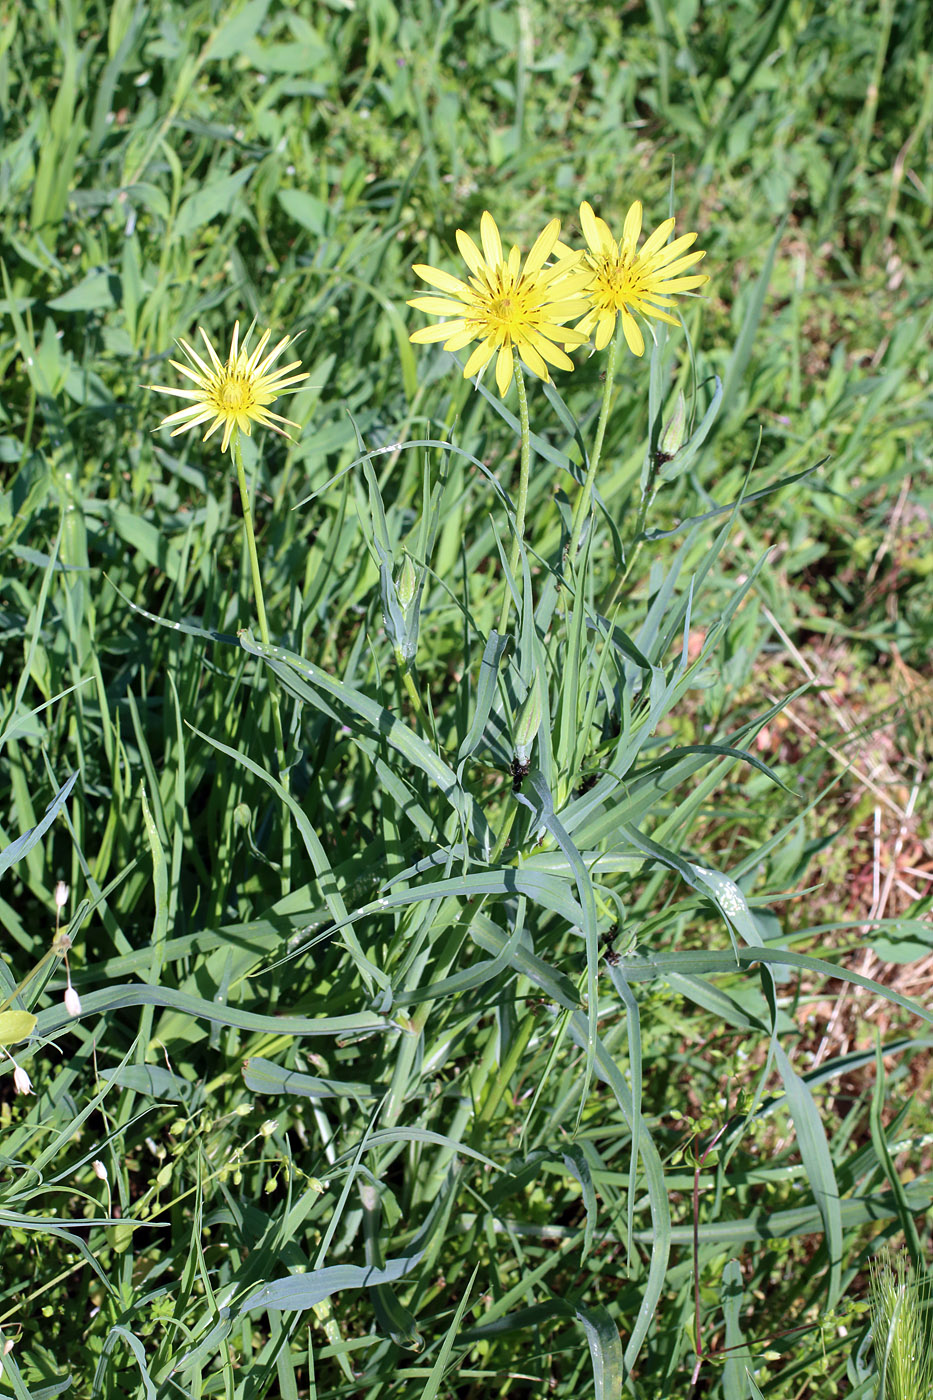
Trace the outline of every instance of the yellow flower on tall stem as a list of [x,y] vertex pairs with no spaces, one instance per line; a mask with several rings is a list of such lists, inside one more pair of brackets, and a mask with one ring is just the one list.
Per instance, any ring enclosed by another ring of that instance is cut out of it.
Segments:
[[[249,494],[239,433],[249,436],[254,422],[290,439],[285,427],[300,428],[298,424],[271,411],[267,406],[308,378],[309,372],[291,373],[301,367],[298,360],[276,370],[272,367],[293,338],[285,335],[268,354],[264,354],[272,333],[267,328],[252,351],[248,349],[249,332],[240,346],[238,320],[234,327],[227,361],[222,362],[203,328],[199,328],[210,362],[204,360],[185,340],[178,340],[192,367],[173,360],[169,363],[196,386],[192,389],[153,385],[148,388],[190,401],[186,407],[165,417],[158,426],[171,428],[172,437],[209,422],[204,442],[222,426],[221,452],[231,446],[238,483],[256,609],[262,643],[271,646]],[[287,790],[289,781],[278,693],[271,689],[272,718],[281,779]],[[282,867],[283,894],[289,884],[289,844],[286,836]]]
[[575,562],[589,512],[612,399],[617,354],[622,338],[635,356],[643,356],[646,341],[634,314],[676,325],[680,324],[666,308],[673,304],[675,294],[691,291],[709,281],[705,274],[682,275],[705,256],[704,251],[689,251],[698,236],[694,231],[666,244],[675,222],[671,217],[650,234],[639,251],[637,244],[642,229],[643,209],[639,200],[629,207],[618,244],[605,221],[597,217],[588,201],[580,206],[581,227],[588,247],[583,257],[589,276],[586,289],[589,307],[575,328],[588,336],[595,330],[594,340],[597,351],[610,347],[604,372],[603,397],[594,444],[582,489],[575,508],[567,557]]
[[590,275],[587,287],[589,309],[576,328],[589,336],[595,327],[595,348],[602,351],[609,343],[619,315],[626,343],[635,356],[644,355],[645,338],[632,312],[675,325],[680,323],[665,309],[673,303],[674,294],[691,291],[709,281],[705,274],[681,275],[705,256],[703,251],[688,252],[698,236],[692,231],[666,244],[676,220],[669,218],[651,233],[640,250],[636,247],[642,229],[643,207],[637,200],[629,208],[618,244],[605,221],[597,217],[588,201],[580,206],[581,227],[589,250],[583,256]]
[[254,422],[285,436],[291,437],[279,424],[295,427],[299,425],[269,410],[268,406],[283,393],[295,391],[295,386],[309,377],[309,373],[290,374],[301,366],[298,360],[275,371],[271,368],[293,339],[286,335],[263,359],[263,354],[271,337],[271,330],[266,330],[251,353],[247,348],[248,334],[243,345],[239,346],[239,322],[235,322],[228,359],[222,362],[203,328],[199,328],[209,356],[209,364],[184,339],[178,341],[193,368],[172,360],[173,367],[196,385],[195,389],[148,385],[150,389],[190,401],[188,406],[164,418],[158,426],[171,428],[174,436],[211,421],[203,440],[209,439],[223,424],[221,451],[226,452],[235,428],[249,436]]
[[[480,219],[481,250],[463,229],[456,232],[457,245],[470,273],[468,282],[428,265],[414,265],[416,275],[444,294],[415,297],[408,304],[429,314],[454,318],[415,331],[409,338],[414,343],[444,342],[444,348],[452,353],[478,341],[464,368],[464,377],[476,375],[496,354],[496,382],[501,396],[505,394],[513,378],[513,349],[536,377],[549,382],[549,366],[571,371],[574,365],[561,348],[584,344],[587,337],[564,324],[585,313],[590,303],[582,294],[591,277],[580,265],[580,256],[558,244],[560,222],[552,218],[535,242],[522,265],[520,248],[513,246],[506,258],[495,220],[487,210]],[[544,265],[559,246],[558,258],[550,267]]]

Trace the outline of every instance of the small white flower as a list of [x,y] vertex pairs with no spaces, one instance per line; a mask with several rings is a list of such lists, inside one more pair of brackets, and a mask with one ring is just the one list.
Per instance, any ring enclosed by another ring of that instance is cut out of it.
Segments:
[[69,886],[60,880],[56,885],[54,893],[55,906],[60,910],[64,908],[68,900],[70,892]]
[[14,1086],[16,1093],[26,1095],[34,1093],[31,1081],[27,1071],[17,1064],[14,1071]]
[[108,1181],[108,1173],[105,1165],[100,1159],[95,1159],[92,1163],[92,1170],[97,1178],[104,1181]]
[[70,1016],[77,1018],[82,1012],[81,1002],[77,992],[69,982],[64,994],[64,1005]]

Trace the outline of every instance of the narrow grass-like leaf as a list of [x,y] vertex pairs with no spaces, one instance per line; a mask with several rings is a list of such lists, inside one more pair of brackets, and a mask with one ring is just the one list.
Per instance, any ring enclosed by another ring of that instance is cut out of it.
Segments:
[[321,1078],[286,1069],[262,1057],[252,1057],[244,1061],[243,1068],[244,1083],[253,1092],[272,1094],[293,1094],[312,1098],[345,1096],[357,1100],[379,1097],[382,1091],[362,1083]]
[[744,1290],[741,1266],[738,1260],[729,1259],[722,1272],[721,1291],[723,1319],[725,1326],[725,1361],[722,1380],[724,1400],[748,1400],[748,1392],[745,1386],[747,1349],[741,1323],[741,1317],[744,1300]]
[[[776,254],[784,233],[785,220],[781,220],[766,253],[762,267],[754,286],[738,337],[734,345],[725,373],[719,420],[719,427],[727,422],[746,374],[771,277]],[[788,0],[779,0],[774,9],[782,9]]]
[[502,637],[493,629],[485,645],[481,665],[474,712],[470,727],[460,746],[457,756],[458,766],[458,779],[462,782],[465,762],[476,750],[481,742],[492,705],[496,697],[500,663],[508,642],[508,637]]
[[315,1270],[309,1273],[278,1280],[267,1284],[251,1295],[240,1305],[240,1314],[260,1309],[304,1311],[343,1289],[368,1287],[395,1282],[411,1273],[419,1264],[422,1253],[390,1260],[381,1269],[364,1266],[341,1265]]
[[555,814],[552,797],[539,770],[533,768],[526,780],[532,789],[536,799],[533,804],[522,792],[516,794],[517,800],[532,810],[534,826],[541,825],[555,838],[573,871],[582,912],[581,931],[584,937],[587,963],[587,996],[588,1018],[587,1055],[585,1074],[580,1100],[581,1115],[587,1095],[595,1057],[598,1004],[597,980],[599,956],[596,907],[592,880],[572,840]]
[[462,1296],[444,1338],[424,1388],[421,1393],[420,1400],[437,1400],[450,1360],[451,1356],[475,1282],[479,1267],[477,1264],[463,1290]]
[[618,1330],[606,1307],[588,1308],[577,1306],[574,1314],[584,1330],[589,1348],[593,1372],[594,1400],[612,1400],[621,1395],[625,1378],[625,1362]]
[[301,806],[289,791],[261,766],[244,755],[206,734],[193,730],[198,736],[264,781],[288,808],[297,825],[307,852],[311,860],[324,897],[332,914],[336,928],[345,934],[348,949],[368,986],[377,985],[384,988],[388,985],[388,979],[365,955],[350,925],[342,895],[336,885],[331,866],[323,847]]
[[922,1004],[905,997],[891,988],[842,966],[786,949],[775,949],[764,946],[750,949],[737,948],[734,953],[715,950],[677,953],[659,952],[643,958],[623,957],[620,964],[628,981],[648,981],[671,972],[689,974],[711,974],[733,970],[736,966],[748,968],[760,963],[770,966],[786,966],[817,973],[820,977],[840,980],[861,987],[889,1001],[933,1026],[933,1012],[927,1010]]
[[882,1116],[885,1080],[884,1055],[879,1037],[876,1042],[875,1062],[876,1068],[875,1084],[870,1107],[869,1122],[872,1142],[877,1160],[890,1186],[892,1194],[897,1205],[902,1230],[913,1267],[921,1277],[925,1266],[925,1258],[917,1226],[912,1212],[908,1206],[904,1188],[889,1149]]
[[473,829],[486,848],[489,834],[485,818],[460,785],[455,774],[422,738],[385,708],[353,688],[333,679],[318,667],[283,648],[256,643],[247,631],[239,638],[245,650],[263,658],[287,688],[300,699],[318,703],[316,691],[321,690],[344,703],[354,717],[365,724],[371,731],[379,734],[435,783],[462,818],[468,829]]
[[156,1400],[157,1390],[150,1376],[147,1364],[145,1351],[139,1339],[127,1328],[118,1324],[114,1324],[105,1338],[94,1379],[95,1390],[102,1388],[109,1356],[117,1341],[122,1341],[131,1351],[139,1369],[141,1382],[147,1400]]
[[581,1263],[592,1248],[597,1215],[596,1198],[591,1172],[584,1152],[578,1144],[570,1144],[561,1156],[566,1168],[579,1183],[586,1217],[581,1255]]
[[825,465],[827,458],[822,458],[811,466],[792,475],[781,479],[769,486],[753,492],[744,493],[731,502],[721,505],[699,514],[682,519],[678,525],[670,529],[647,531],[644,537],[647,541],[657,541],[675,536],[687,528],[692,527],[725,514],[730,514],[759,500],[765,499],[786,487],[812,475]]
[[[399,1029],[392,1021],[367,1011],[342,1016],[315,1018],[281,1015],[263,1015],[211,1001],[170,988],[128,984],[112,986],[81,994],[83,1017],[129,1007],[157,1006],[178,1012],[183,1016],[203,1019],[212,1024],[238,1027],[244,1030],[296,1036],[317,1035],[338,1037],[379,1032],[399,1033]],[[36,1035],[50,1038],[68,1028],[73,1019],[64,1007],[56,1005],[38,1013]]]
[[829,1256],[829,1272],[828,1287],[829,1305],[833,1306],[841,1294],[842,1284],[843,1231],[839,1191],[832,1158],[820,1115],[810,1090],[795,1072],[783,1047],[775,1040],[774,1048],[776,1060],[784,1086],[808,1180],[823,1222]]
[[[729,1250],[751,1241],[777,1240],[824,1233],[824,1223],[818,1207],[814,1205],[772,1212],[765,1208],[740,1218],[700,1223],[699,1238],[701,1244]],[[898,1217],[898,1205],[890,1191],[841,1200],[840,1219],[844,1230],[853,1230],[870,1223],[894,1220]],[[928,1211],[933,1203],[933,1183],[906,1187],[906,1198],[910,1209],[918,1213]],[[695,1230],[692,1223],[670,1227],[670,1245],[685,1248],[692,1246]],[[634,1231],[635,1241],[650,1246],[654,1240],[653,1230]]]
[[78,776],[76,771],[59,789],[49,803],[43,816],[35,827],[27,831],[0,851],[0,874],[7,870],[36,846],[50,827],[70,796]]

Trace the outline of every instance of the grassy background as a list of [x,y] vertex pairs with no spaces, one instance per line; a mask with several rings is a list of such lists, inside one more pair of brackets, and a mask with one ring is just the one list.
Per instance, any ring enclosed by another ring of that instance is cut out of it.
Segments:
[[[0,1327],[9,1342],[1,1393],[130,1396],[722,1395],[726,1399],[874,1394],[863,1314],[867,1259],[886,1235],[920,1262],[930,1253],[930,1024],[895,994],[921,1004],[929,992],[930,510],[931,71],[924,5],[434,4],[74,3],[0,5],[2,301],[0,447],[3,984],[7,996],[50,947],[56,880],[70,883],[71,972],[85,1008],[78,1022],[62,1010],[62,967],[47,965],[26,991],[38,1034],[13,1049],[38,1091],[27,1101],[0,1077]],[[516,456],[514,409],[472,389],[441,350],[410,347],[412,260],[456,267],[452,236],[491,208],[506,236],[526,245],[554,213],[573,237],[583,197],[615,225],[637,196],[651,228],[671,210],[706,250],[710,287],[651,361],[624,360],[598,488],[603,501],[577,600],[553,581],[601,391],[598,358],[530,400],[538,444],[529,517],[538,617],[525,605],[511,659],[486,693],[482,661],[502,593],[499,553]],[[298,340],[309,383],[282,410],[304,426],[296,445],[260,436],[246,444],[271,630],[288,654],[269,667],[237,641],[253,615],[234,484],[216,449],[151,431],[169,405],[140,386],[172,381],[172,340],[204,325],[218,345],[254,317]],[[724,392],[711,435],[660,493],[648,525],[659,532],[823,464],[749,507],[647,542],[616,621],[654,669],[615,650],[592,610],[635,512],[651,417],[683,386],[703,414],[719,376]],[[426,570],[417,665],[437,718],[437,750],[410,717],[385,631],[377,550],[381,509],[395,574],[406,549]],[[518,809],[514,847],[490,867],[486,837],[510,807],[511,717],[536,673],[548,691],[536,814]],[[277,785],[269,695],[281,693],[292,761],[290,801]],[[703,1368],[694,1388],[694,1181]],[[827,977],[827,958],[879,984],[872,992]],[[744,750],[764,768],[701,745]]]

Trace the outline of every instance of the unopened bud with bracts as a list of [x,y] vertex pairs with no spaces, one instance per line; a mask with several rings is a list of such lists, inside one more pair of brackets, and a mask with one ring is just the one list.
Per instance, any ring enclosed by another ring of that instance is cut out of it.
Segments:
[[514,757],[511,766],[514,790],[518,791],[531,766],[531,750],[542,720],[542,702],[539,679],[535,676],[515,719],[513,734]]
[[417,586],[417,576],[413,561],[410,555],[405,553],[402,566],[396,585],[397,595],[403,610],[407,612],[414,598]]
[[683,445],[686,435],[686,401],[682,391],[678,391],[677,398],[673,412],[662,430],[658,445],[658,456],[663,461],[667,461],[673,458]]

